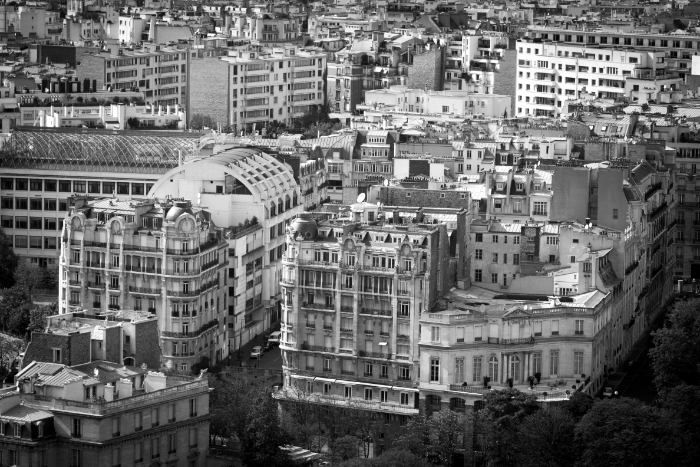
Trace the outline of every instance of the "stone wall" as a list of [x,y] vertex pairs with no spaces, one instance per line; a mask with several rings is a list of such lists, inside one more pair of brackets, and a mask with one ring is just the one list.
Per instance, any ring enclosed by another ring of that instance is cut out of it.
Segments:
[[464,192],[445,190],[410,190],[399,188],[385,187],[381,187],[379,198],[383,205],[394,206],[414,206],[464,209],[469,210],[469,196]]
[[438,47],[413,57],[413,64],[408,67],[407,88],[412,89],[417,89],[439,91],[443,90],[444,82],[444,63],[445,47]]
[[33,332],[30,343],[27,347],[25,354],[24,361],[25,366],[33,361],[49,362],[53,362],[53,349],[61,349],[61,358],[59,363],[66,365],[77,365],[91,362],[90,353],[91,333],[78,333],[69,335],[61,334],[54,334]]
[[149,369],[159,369],[161,366],[161,351],[159,333],[156,319],[134,324],[135,334],[133,337],[135,344],[135,353],[134,358],[135,362],[135,366],[141,366],[144,362]]
[[121,364],[123,363],[123,358],[121,348],[122,331],[121,327],[107,327],[104,332],[105,338],[105,343],[104,341],[106,356],[105,354],[105,359],[110,362]]

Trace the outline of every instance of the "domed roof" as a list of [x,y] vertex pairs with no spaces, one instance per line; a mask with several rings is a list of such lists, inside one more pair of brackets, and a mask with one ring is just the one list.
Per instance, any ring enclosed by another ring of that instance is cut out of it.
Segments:
[[183,213],[187,213],[192,214],[192,210],[189,207],[189,203],[176,202],[167,212],[165,220],[171,222],[173,222],[179,218]]
[[301,213],[299,217],[292,222],[291,228],[295,236],[301,235],[304,240],[316,240],[318,233],[317,225],[315,221],[308,216],[308,213]]

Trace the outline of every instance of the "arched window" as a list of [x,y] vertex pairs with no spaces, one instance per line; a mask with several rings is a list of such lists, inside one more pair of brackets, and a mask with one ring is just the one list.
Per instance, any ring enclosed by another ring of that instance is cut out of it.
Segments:
[[278,213],[280,213],[284,212],[284,206],[283,202],[281,198],[278,198]]
[[291,209],[291,200],[289,196],[290,195],[286,195],[285,204],[285,210],[287,210]]
[[295,208],[298,204],[297,194],[295,191],[293,194],[293,205]]
[[272,202],[270,208],[270,217],[273,217],[277,215],[277,208],[274,202]]
[[520,362],[520,358],[517,356],[513,356],[511,357],[510,366],[510,377],[514,379],[516,381],[520,380],[520,369],[521,367]]
[[491,381],[496,382],[498,381],[499,367],[499,362],[498,358],[494,355],[492,355],[489,359],[489,377]]

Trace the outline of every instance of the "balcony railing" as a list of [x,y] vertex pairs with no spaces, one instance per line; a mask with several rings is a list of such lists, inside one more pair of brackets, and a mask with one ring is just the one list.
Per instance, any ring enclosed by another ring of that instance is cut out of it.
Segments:
[[304,341],[300,346],[301,351],[302,350],[313,351],[328,352],[333,353],[335,352],[335,347],[329,347],[317,345],[312,345],[308,344]]
[[197,331],[191,332],[181,332],[161,331],[161,337],[180,338],[194,338],[198,337],[207,331],[214,328],[218,325],[218,320],[215,319],[201,326]]
[[389,354],[385,353],[364,351],[360,350],[359,352],[358,350],[358,355],[362,357],[379,358],[385,359],[388,358]]
[[489,389],[482,387],[477,386],[459,385],[454,385],[450,384],[450,390],[460,392],[473,393],[484,394],[490,391]]
[[94,288],[102,290],[106,289],[105,288],[105,283],[101,283],[89,282],[87,284],[88,288]]
[[148,294],[154,295],[158,295],[162,294],[160,289],[150,288],[143,287],[129,286],[129,292],[135,293]]

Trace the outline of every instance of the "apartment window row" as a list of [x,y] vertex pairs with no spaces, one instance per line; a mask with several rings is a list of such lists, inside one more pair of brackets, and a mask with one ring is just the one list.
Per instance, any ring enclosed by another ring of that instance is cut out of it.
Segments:
[[44,249],[55,250],[58,248],[59,238],[55,237],[29,236],[18,235],[14,235],[14,247],[19,248]]
[[[508,235],[502,235],[502,244],[508,244],[509,242],[513,244],[521,244],[521,239],[519,235],[510,236]],[[475,233],[475,242],[480,243],[484,242],[484,233]],[[491,235],[489,238],[491,239],[491,243],[498,243],[501,236],[497,235]]]
[[3,177],[0,181],[0,189],[4,190],[27,191],[38,191],[51,192],[109,194],[138,195],[145,195],[151,188],[154,184],[148,183],[109,182],[74,180],[55,180],[12,178]]

